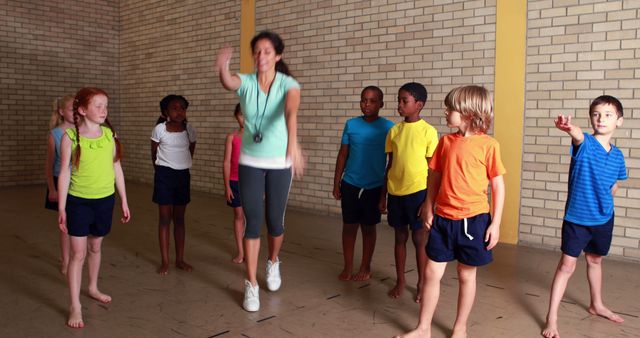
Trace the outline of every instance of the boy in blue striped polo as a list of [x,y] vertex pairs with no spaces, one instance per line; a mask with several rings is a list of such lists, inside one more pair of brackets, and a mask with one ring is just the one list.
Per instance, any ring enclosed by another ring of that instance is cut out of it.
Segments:
[[571,155],[568,183],[568,191],[563,224],[561,249],[563,253],[556,271],[551,290],[550,301],[545,328],[541,333],[546,338],[559,337],[557,321],[558,309],[568,282],[574,270],[580,253],[584,250],[587,263],[587,274],[590,287],[591,301],[588,311],[594,315],[598,315],[616,323],[621,323],[625,320],[607,308],[602,302],[602,257],[607,255],[611,244],[614,219],[613,197],[618,187],[617,181],[628,179],[623,153],[609,142],[616,128],[623,124],[623,107],[619,100],[612,96],[604,95],[595,99],[590,106],[589,115],[594,134],[583,133],[579,127],[572,124],[570,116],[558,115],[555,124],[558,129],[569,134],[572,138]]

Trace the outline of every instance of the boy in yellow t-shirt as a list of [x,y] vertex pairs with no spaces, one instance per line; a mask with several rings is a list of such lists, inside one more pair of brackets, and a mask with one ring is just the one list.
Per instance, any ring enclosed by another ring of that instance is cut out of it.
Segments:
[[[387,171],[381,195],[380,206],[381,212],[385,214],[388,208],[388,224],[395,229],[395,246],[394,251],[397,279],[395,287],[388,293],[391,298],[398,298],[402,294],[405,284],[406,243],[409,236],[408,228],[411,228],[413,244],[416,250],[416,258],[418,269],[418,281],[415,301],[420,302],[422,288],[424,280],[423,270],[427,260],[425,249],[427,237],[427,233],[419,216],[420,211],[426,198],[426,193],[428,170],[428,163],[438,143],[438,137],[436,129],[421,118],[419,113],[425,104],[427,97],[427,90],[422,84],[411,82],[400,87],[398,94],[398,112],[405,120],[392,127],[387,135],[385,146],[385,151],[388,155]],[[387,203],[387,191],[389,195]]]

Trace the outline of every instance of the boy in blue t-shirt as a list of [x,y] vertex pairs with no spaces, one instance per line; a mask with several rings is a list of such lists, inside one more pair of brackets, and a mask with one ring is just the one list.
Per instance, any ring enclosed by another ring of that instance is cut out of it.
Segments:
[[[383,106],[383,93],[377,86],[367,86],[361,93],[360,107],[363,115],[346,121],[343,133],[341,145],[337,158],[335,170],[333,195],[336,200],[341,200],[343,223],[342,242],[343,246],[344,266],[343,270],[337,277],[341,280],[354,280],[359,281],[368,280],[372,274],[370,265],[376,242],[376,224],[380,223],[381,217],[378,204],[384,179],[386,163],[386,155],[384,151],[385,141],[388,130],[393,126],[393,122],[379,116],[379,111]],[[354,249],[358,228],[362,228],[363,248],[362,260],[358,273],[352,276]]]
[[590,106],[589,115],[594,135],[583,134],[580,128],[572,124],[570,116],[559,115],[555,122],[557,128],[569,134],[572,140],[567,199],[563,224],[561,249],[563,254],[557,268],[552,286],[546,324],[542,334],[546,338],[559,337],[557,321],[558,317],[558,309],[569,279],[574,271],[578,257],[583,250],[587,263],[587,274],[590,287],[591,301],[588,311],[592,314],[601,316],[617,323],[621,323],[625,320],[607,308],[602,302],[602,257],[607,255],[611,244],[614,219],[613,197],[618,187],[617,181],[628,179],[623,153],[609,142],[616,128],[623,124],[623,107],[619,100],[612,96],[604,95],[595,99]]

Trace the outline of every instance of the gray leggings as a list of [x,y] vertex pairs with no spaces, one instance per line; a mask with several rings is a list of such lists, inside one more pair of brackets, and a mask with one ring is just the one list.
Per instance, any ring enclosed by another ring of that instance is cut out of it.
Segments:
[[266,206],[266,221],[269,235],[276,237],[284,234],[284,218],[292,176],[291,169],[261,169],[243,165],[239,165],[239,187],[243,210],[245,215],[245,229],[244,238],[249,239],[260,238],[261,226],[265,216],[265,204]]

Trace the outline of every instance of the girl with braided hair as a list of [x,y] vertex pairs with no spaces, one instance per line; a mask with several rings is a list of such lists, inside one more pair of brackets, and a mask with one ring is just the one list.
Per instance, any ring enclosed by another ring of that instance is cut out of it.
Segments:
[[[61,168],[58,180],[58,197],[59,229],[70,236],[70,257],[67,275],[70,294],[70,309],[67,325],[73,328],[80,328],[84,326],[79,298],[84,260],[88,257],[89,275],[88,295],[104,304],[111,302],[111,297],[98,290],[97,283],[101,260],[101,246],[103,237],[110,232],[115,198],[114,182],[119,194],[123,215],[120,222],[126,223],[131,219],[127,201],[124,177],[120,161],[121,157],[121,146],[114,130],[107,118],[108,96],[104,90],[90,87],[80,89],[76,94],[73,104],[73,119],[75,128],[66,130],[61,142]],[[72,162],[73,171],[68,163]]]

